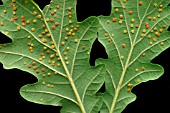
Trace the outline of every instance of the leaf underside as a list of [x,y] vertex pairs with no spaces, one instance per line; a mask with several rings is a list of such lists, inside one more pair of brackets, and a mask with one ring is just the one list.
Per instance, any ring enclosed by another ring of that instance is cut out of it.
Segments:
[[[39,104],[58,106],[62,106],[61,113],[99,113],[121,113],[129,103],[134,102],[137,96],[130,91],[138,84],[159,78],[164,72],[163,68],[156,64],[152,64],[151,61],[153,59],[166,49],[170,47],[170,32],[167,30],[170,24],[170,7],[168,6],[170,0],[112,0],[112,11],[110,16],[106,16],[92,17],[88,18],[82,22],[78,22],[76,16],[76,0],[54,0],[42,10],[39,7],[33,0],[2,0],[4,5],[0,6],[0,31],[7,36],[12,39],[12,43],[2,44],[0,46],[0,62],[2,62],[5,69],[9,69],[16,68],[30,73],[35,76],[38,80],[36,83],[23,86],[20,90],[21,96],[27,100]],[[108,59],[98,59],[96,62],[96,66],[92,67],[89,64],[90,51],[98,33],[98,40],[103,44],[109,57]],[[104,82],[105,82],[106,91],[102,94],[97,94],[97,91],[100,89]]]
[[103,95],[103,100],[104,104],[103,104],[101,109],[101,113],[121,113],[128,104],[134,101],[136,97],[131,91],[133,87],[139,84],[150,80],[154,80],[158,78],[162,75],[164,71],[162,67],[156,64],[152,64],[150,61],[170,46],[170,32],[167,30],[170,24],[170,8],[168,5],[170,2],[170,0],[140,0],[142,1],[136,0],[112,0],[112,11],[110,16],[102,16],[98,17],[100,25],[98,32],[99,32],[99,40],[105,47],[108,54],[109,59],[105,60],[99,59],[95,64],[105,64],[106,68],[105,84],[106,91]]
[[0,60],[3,64],[5,69],[17,68],[33,74],[38,80],[36,83],[23,86],[20,91],[21,95],[27,100],[36,103],[41,104],[58,106],[62,106],[61,113],[94,113],[98,112],[102,104],[102,101],[100,97],[95,96],[97,91],[98,91],[104,82],[104,75],[103,75],[105,71],[103,65],[92,67],[89,64],[90,51],[92,46],[92,44],[97,36],[97,30],[98,22],[96,17],[91,17],[82,22],[78,22],[76,16],[76,0],[52,0],[50,4],[45,7],[42,11],[35,2],[31,0],[4,0],[4,5],[0,7],[0,29],[2,33],[3,33],[12,39],[12,43],[4,44],[0,45]]

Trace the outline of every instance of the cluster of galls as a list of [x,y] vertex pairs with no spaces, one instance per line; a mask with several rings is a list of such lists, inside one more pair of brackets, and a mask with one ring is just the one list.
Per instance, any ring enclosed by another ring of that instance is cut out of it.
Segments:
[[[157,24],[156,23],[153,27],[153,25],[151,25],[151,21],[156,21],[154,22],[160,21],[157,19],[161,18],[161,13],[163,10],[163,6],[162,4],[158,5],[159,4],[155,3],[154,2],[153,7],[158,8],[157,12],[158,12],[157,16],[155,17],[150,17],[152,16],[147,17],[148,19],[148,21],[144,24],[138,23],[140,24],[135,24],[136,22],[135,23],[135,18],[131,18],[130,21],[130,25],[125,25],[128,27],[130,26],[131,30],[129,31],[127,29],[123,30],[123,34],[127,34],[128,32],[132,34],[134,34],[136,30],[131,28],[136,28],[138,33],[140,33],[142,30],[141,37],[143,38],[139,40],[145,39],[146,36],[149,40],[150,39],[153,37],[153,41],[150,41],[149,44],[150,46],[153,45],[154,42],[157,42],[157,38],[161,36],[161,34],[167,26],[165,25],[160,26],[162,27],[156,28]],[[121,24],[125,21],[121,19],[125,18],[123,14],[120,14],[119,17],[113,17],[112,20],[113,23],[117,23],[117,21],[119,25],[123,25]],[[105,33],[104,36],[107,37],[109,43],[113,40],[110,38],[109,37],[114,37],[114,34],[110,35],[109,33]],[[130,92],[132,87],[133,87],[133,84],[129,83],[128,85],[129,89],[128,87],[128,92]],[[136,7],[141,7],[145,4],[141,1],[139,1],[138,4],[139,6]],[[118,10],[120,10],[119,8],[115,8],[115,13],[121,12]],[[129,15],[133,15],[133,11],[131,9],[128,13]],[[122,45],[122,48],[126,48],[126,44],[124,42]],[[127,9],[127,8],[124,4],[122,7],[123,10]],[[120,59],[123,60],[125,59],[124,56],[120,56]],[[142,25],[145,25],[145,29],[140,30],[142,27]],[[160,42],[160,45],[162,46],[165,44],[162,42]],[[137,68],[136,67],[135,72],[137,72],[140,70]],[[142,67],[141,71],[144,71],[145,69],[146,68]],[[140,81],[140,79],[139,79],[135,82],[139,83]],[[142,54],[143,57],[147,54],[143,53]],[[110,22],[110,20],[107,20],[108,25]],[[122,1],[125,3],[128,1],[124,0]],[[117,2],[122,2],[119,0],[117,0]],[[144,20],[143,18],[142,22]],[[152,27],[154,28],[151,28]],[[135,40],[136,42],[136,39]]]

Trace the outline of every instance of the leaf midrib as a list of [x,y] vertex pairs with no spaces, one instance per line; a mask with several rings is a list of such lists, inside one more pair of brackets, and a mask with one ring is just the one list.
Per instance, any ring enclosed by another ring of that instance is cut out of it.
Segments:
[[[69,81],[75,95],[77,100],[77,102],[82,112],[82,113],[86,113],[85,109],[80,97],[75,85],[73,80],[71,76],[65,63],[62,57],[60,56],[62,56],[59,49],[59,44],[57,47],[56,41],[55,43],[54,37],[46,21],[45,22],[45,17],[43,13],[39,7],[33,2],[37,8],[38,8],[41,13],[43,18],[48,30],[49,30],[50,35],[51,33],[51,38],[54,43],[54,45],[61,59],[61,62],[67,75],[67,77]],[[61,31],[60,30],[60,35],[59,39],[61,39],[61,35],[62,31]],[[64,6],[63,7],[63,13],[65,9],[65,6]],[[65,5],[65,0],[64,1],[63,0],[64,4]],[[62,26],[63,27],[61,24],[61,30],[62,30]],[[64,19],[64,15],[62,15],[63,17]]]
[[[133,42],[131,46],[131,48],[126,62],[125,67],[126,68],[124,68],[119,81],[116,91],[114,97],[111,107],[110,111],[109,112],[109,113],[113,113],[114,111],[117,100],[121,87],[125,74],[128,67],[129,62],[134,48],[138,35],[141,28],[141,26],[146,15],[146,13],[147,13],[150,6],[152,2],[152,0],[151,0],[148,6],[142,19],[140,22],[139,27],[139,29],[138,29]],[[124,11],[124,15],[127,15],[125,13]],[[121,0],[121,4],[122,6],[122,2]]]

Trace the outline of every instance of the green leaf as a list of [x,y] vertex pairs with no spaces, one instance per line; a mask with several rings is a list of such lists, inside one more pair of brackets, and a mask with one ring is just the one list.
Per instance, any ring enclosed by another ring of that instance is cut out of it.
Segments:
[[110,16],[102,16],[98,17],[100,25],[99,30],[99,40],[105,47],[108,54],[109,58],[108,60],[103,60],[101,59],[96,62],[96,64],[105,64],[106,70],[105,83],[106,91],[103,95],[103,104],[101,109],[101,113],[121,113],[129,103],[135,101],[136,97],[131,91],[135,86],[143,82],[146,82],[150,80],[154,80],[159,78],[164,72],[163,68],[156,64],[151,63],[152,58],[153,59],[170,46],[170,34],[167,30],[170,24],[170,8],[168,5],[170,2],[170,0],[140,0],[142,1],[136,0],[112,0],[112,11]]
[[2,44],[0,46],[0,60],[3,64],[5,69],[9,69],[16,68],[30,73],[35,76],[38,80],[36,83],[23,86],[20,91],[22,97],[29,101],[40,104],[48,105],[61,106],[63,107],[60,113],[97,113],[102,105],[102,99],[96,96],[97,91],[99,90],[101,86],[104,82],[104,77],[103,75],[105,71],[104,67],[101,65],[92,68],[89,64],[90,51],[92,46],[92,44],[97,36],[98,21],[95,17],[91,17],[82,22],[78,22],[76,18],[76,0],[54,0],[42,10],[38,6],[34,1],[30,0],[3,0],[4,5],[0,6],[0,31],[12,39],[12,43]]

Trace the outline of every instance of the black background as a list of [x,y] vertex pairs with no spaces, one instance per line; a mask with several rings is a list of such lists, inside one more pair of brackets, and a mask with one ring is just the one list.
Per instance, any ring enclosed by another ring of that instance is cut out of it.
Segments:
[[[124,113],[159,113],[157,112],[164,113],[170,113],[170,78],[170,48],[163,52],[157,57],[153,60],[151,61],[164,67],[165,71],[163,75],[158,79],[156,80],[143,83],[133,88],[132,92],[136,94],[138,99],[134,102],[128,105],[123,112]],[[25,100],[20,96],[19,91],[20,87],[24,86],[22,85],[33,83],[37,81],[38,80],[28,73],[23,71],[14,69],[8,70],[3,69],[3,66],[0,62],[0,104],[1,102],[0,109],[1,113],[5,113],[13,111],[11,112],[22,113],[59,113],[61,107],[47,106],[32,103]],[[78,21],[80,22],[90,16],[96,16],[103,15],[107,16],[110,14],[111,8],[111,0],[77,0],[78,4],[77,5],[77,11]],[[90,64],[94,66],[95,59],[99,58],[103,58],[107,59],[107,55],[102,45],[96,40],[93,46],[90,60]],[[47,4],[49,4],[49,0],[33,0],[36,2],[40,5],[41,9]],[[5,36],[1,34],[0,35],[0,43],[6,42],[10,42],[10,40]],[[104,86],[101,90],[102,91],[104,90]]]

